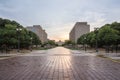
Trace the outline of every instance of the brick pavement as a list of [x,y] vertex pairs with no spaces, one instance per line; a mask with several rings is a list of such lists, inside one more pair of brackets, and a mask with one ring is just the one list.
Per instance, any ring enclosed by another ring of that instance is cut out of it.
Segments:
[[119,63],[111,62],[110,60],[93,56],[82,56],[64,55],[54,55],[50,56],[20,56],[8,59],[2,60],[0,60],[0,80],[120,80],[120,65]]

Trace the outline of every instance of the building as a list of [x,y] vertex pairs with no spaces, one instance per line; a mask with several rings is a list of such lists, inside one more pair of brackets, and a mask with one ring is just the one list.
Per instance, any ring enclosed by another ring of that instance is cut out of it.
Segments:
[[61,46],[65,43],[60,40],[57,42],[55,43],[59,45],[57,46]]
[[79,37],[82,35],[90,32],[90,25],[87,24],[87,22],[76,22],[75,26],[74,26],[69,35],[70,42],[71,41],[76,43]]
[[27,29],[28,30],[33,32],[37,34],[37,35],[43,44],[44,43],[48,41],[47,36],[47,32],[46,34],[45,29],[44,31],[40,25],[34,25],[32,26],[28,26]]

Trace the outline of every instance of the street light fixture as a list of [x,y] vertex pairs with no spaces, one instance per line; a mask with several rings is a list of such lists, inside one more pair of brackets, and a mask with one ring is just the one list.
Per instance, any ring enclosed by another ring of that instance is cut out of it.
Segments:
[[96,35],[96,52],[98,52],[98,32],[99,28],[94,28],[94,31]]
[[86,37],[84,37],[85,43],[84,41],[85,52],[86,50]]
[[32,37],[30,38],[31,42],[31,48],[30,46],[32,52],[32,40],[33,38]]
[[19,53],[20,49],[20,36],[19,35],[21,30],[22,32],[22,28],[16,28],[17,33],[18,37],[18,50],[17,50]]

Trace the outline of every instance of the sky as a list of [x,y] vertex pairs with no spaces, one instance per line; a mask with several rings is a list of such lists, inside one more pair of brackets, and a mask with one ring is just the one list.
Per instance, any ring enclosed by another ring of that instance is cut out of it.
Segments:
[[77,21],[78,22],[88,22],[89,25],[90,23],[90,29],[91,31],[94,30],[94,27],[100,27],[104,25],[105,24],[115,22],[115,21],[120,22],[120,0],[0,0],[0,16],[1,18],[5,18],[17,21],[18,22],[25,27],[28,26],[37,25],[41,25],[43,29],[45,29],[48,35],[48,38],[51,39],[58,41],[59,40],[64,40],[69,39],[69,33]]

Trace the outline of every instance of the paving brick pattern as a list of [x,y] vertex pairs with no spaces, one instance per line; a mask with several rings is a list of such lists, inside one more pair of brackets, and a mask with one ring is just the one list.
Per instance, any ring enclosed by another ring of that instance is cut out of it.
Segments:
[[65,56],[61,55],[57,56],[56,55],[54,56],[26,56],[16,57],[4,60],[0,60],[0,80],[120,80],[120,65],[119,63],[111,62],[111,61],[106,59],[93,56],[71,56],[67,55]]

